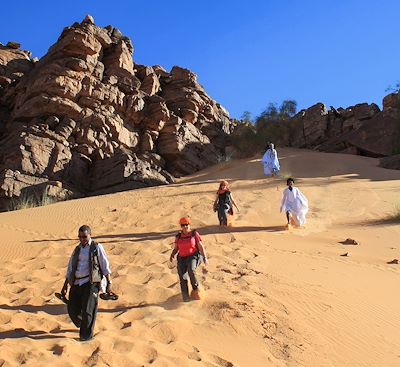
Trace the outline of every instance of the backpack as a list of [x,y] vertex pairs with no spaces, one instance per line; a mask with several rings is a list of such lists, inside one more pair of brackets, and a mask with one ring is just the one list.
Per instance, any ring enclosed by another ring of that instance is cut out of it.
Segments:
[[[196,237],[197,232],[196,230],[192,230],[191,233],[190,240],[191,240]],[[180,231],[176,236],[176,241],[180,239],[182,235],[182,234]],[[197,241],[195,241],[195,246],[197,251],[199,252],[199,249]],[[182,256],[189,256],[185,254],[185,255]]]
[[[195,237],[197,233],[196,229],[193,229],[191,232],[191,238]],[[179,232],[178,234],[177,232],[176,239],[180,239],[182,234],[182,232]]]

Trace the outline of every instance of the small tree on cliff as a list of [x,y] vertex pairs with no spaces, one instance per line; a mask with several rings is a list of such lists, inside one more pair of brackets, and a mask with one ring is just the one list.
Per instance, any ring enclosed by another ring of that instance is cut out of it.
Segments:
[[400,81],[398,81],[393,85],[389,85],[385,90],[385,92],[399,93],[400,91]]
[[252,117],[252,113],[249,111],[244,111],[240,119],[241,122],[251,124],[253,119]]

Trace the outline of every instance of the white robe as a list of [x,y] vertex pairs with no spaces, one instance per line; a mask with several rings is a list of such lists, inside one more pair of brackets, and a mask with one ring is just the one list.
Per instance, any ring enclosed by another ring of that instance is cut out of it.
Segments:
[[278,174],[280,170],[280,166],[277,154],[277,151],[274,149],[268,149],[263,156],[261,161],[264,167],[264,175],[269,176],[273,174]]
[[292,191],[287,188],[284,190],[282,198],[280,211],[289,212],[292,216],[295,221],[296,225],[300,226],[306,224],[306,215],[308,211],[308,201],[306,197],[300,192],[300,190],[295,187],[293,187]]

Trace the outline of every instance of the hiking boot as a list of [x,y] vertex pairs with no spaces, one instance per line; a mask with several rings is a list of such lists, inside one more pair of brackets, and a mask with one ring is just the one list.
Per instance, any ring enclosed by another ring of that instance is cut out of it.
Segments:
[[200,300],[201,298],[200,292],[199,289],[196,289],[192,290],[190,297],[193,300]]
[[88,336],[90,337],[81,337],[80,336],[79,341],[84,342],[89,341],[93,339],[93,336]]

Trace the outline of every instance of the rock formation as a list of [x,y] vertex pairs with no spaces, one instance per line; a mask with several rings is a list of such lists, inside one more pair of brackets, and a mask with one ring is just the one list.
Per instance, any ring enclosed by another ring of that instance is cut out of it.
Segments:
[[63,199],[169,183],[174,182],[174,177],[188,174],[217,162],[224,153],[225,140],[232,130],[232,123],[226,110],[208,96],[191,71],[175,66],[169,73],[159,65],[151,67],[135,64],[132,57],[133,45],[119,30],[110,26],[103,28],[96,26],[91,16],[87,16],[84,20],[64,29],[58,40],[42,59],[32,58],[29,52],[20,50],[20,45],[14,42],[0,47],[0,209],[5,210],[10,199],[24,195],[49,195]]
[[[383,99],[383,111],[375,104],[362,103],[345,109],[332,107],[328,110],[324,104],[320,103],[299,112],[291,119],[280,122],[283,139],[275,142],[280,145],[314,149],[327,152],[336,152],[362,155],[372,157],[387,157],[400,153],[400,93],[391,93]],[[399,157],[393,159],[382,159],[382,166],[390,168],[400,167]]]
[[398,139],[400,130],[400,109],[389,107],[385,105],[382,112],[376,104],[371,104],[363,103],[344,109],[341,108],[337,109],[331,107],[329,112],[323,104],[318,104],[308,109],[297,114],[292,120],[299,122],[302,128],[293,141],[297,147],[309,147],[328,152],[338,152],[356,154],[374,157],[382,157],[394,154],[399,143]]

